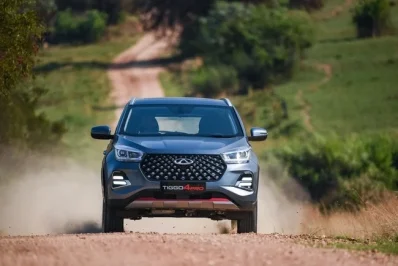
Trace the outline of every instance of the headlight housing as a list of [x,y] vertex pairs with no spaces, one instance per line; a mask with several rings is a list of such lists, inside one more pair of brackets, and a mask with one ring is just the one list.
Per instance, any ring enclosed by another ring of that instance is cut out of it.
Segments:
[[129,162],[139,162],[141,161],[144,154],[142,151],[135,149],[134,148],[122,145],[115,145],[115,154],[116,158],[118,161]]
[[227,164],[241,164],[249,162],[250,158],[251,148],[245,148],[247,149],[243,149],[230,152],[223,153],[222,156],[224,160]]

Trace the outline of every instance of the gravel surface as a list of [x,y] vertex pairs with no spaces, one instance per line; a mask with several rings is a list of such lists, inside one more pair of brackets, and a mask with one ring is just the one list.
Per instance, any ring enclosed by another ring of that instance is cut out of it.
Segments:
[[295,237],[276,235],[247,234],[243,235],[232,234],[228,235],[218,234],[169,234],[147,233],[126,233],[122,234],[91,234],[23,237],[0,237],[0,265],[4,266],[35,265],[169,265],[398,265],[398,257],[384,255],[378,253],[350,252],[345,250],[323,249],[314,248],[294,243]]

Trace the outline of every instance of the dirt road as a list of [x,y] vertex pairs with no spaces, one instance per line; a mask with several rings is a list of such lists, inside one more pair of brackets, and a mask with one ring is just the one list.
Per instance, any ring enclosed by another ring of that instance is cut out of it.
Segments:
[[292,238],[270,235],[183,235],[143,234],[136,233],[132,234],[92,235],[65,235],[57,236],[4,238],[0,240],[0,265],[26,266],[31,265],[97,265],[195,265],[312,265],[397,265],[398,260],[380,254],[356,253],[339,250],[310,248],[292,243]]
[[[150,63],[146,61],[157,57],[166,51],[170,44],[170,40],[166,38],[159,38],[153,34],[146,34],[139,40],[137,44],[117,56],[113,62],[114,65],[119,65],[130,62],[137,61],[143,62],[143,67],[127,67],[123,69],[117,68],[110,70],[108,73],[109,78],[113,88],[111,96],[117,106],[121,106],[125,104],[133,97],[163,97],[164,94],[158,79],[158,75],[162,68],[155,66],[148,67]],[[116,118],[120,116],[121,109],[117,109]]]
[[[297,237],[276,235],[258,234],[237,235],[233,234],[213,234],[219,231],[216,223],[209,220],[175,219],[145,219],[141,221],[127,222],[125,234],[79,234],[36,236],[0,236],[0,266],[39,265],[200,265],[391,265],[398,265],[398,257],[391,257],[376,253],[361,253],[339,250],[315,248],[294,243]],[[262,180],[259,207],[259,230],[263,233],[278,231],[297,233],[302,220],[300,208],[282,196],[265,176]],[[118,105],[124,105],[132,96],[145,97],[160,97],[164,95],[157,77],[162,68],[149,66],[112,70],[109,74],[114,89],[113,98]],[[157,57],[167,49],[168,40],[158,39],[150,34],[143,37],[139,43],[115,59],[115,64],[134,60],[146,60]],[[26,216],[26,223],[29,223],[29,216]],[[155,231],[159,233],[147,233]]]

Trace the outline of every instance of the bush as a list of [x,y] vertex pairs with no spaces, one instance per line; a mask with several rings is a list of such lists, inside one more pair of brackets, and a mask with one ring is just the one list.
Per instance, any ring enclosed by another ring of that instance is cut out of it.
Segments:
[[2,126],[0,134],[0,143],[5,147],[10,146],[17,149],[20,148],[21,154],[25,149],[36,150],[51,148],[60,143],[61,138],[66,131],[65,125],[63,121],[50,121],[41,113],[36,112],[39,107],[38,102],[46,90],[37,87],[32,83],[24,82],[18,86],[12,91],[4,97],[0,97],[0,105],[8,111],[0,113],[0,121],[2,121]]
[[384,189],[393,190],[398,190],[398,166],[397,162],[398,150],[398,142],[388,137],[379,136],[375,137],[350,138],[348,139],[336,138],[329,139],[321,138],[314,140],[309,140],[292,145],[280,151],[276,151],[277,157],[286,165],[291,176],[307,189],[312,199],[321,204],[323,211],[328,211],[337,208],[356,210],[365,204],[366,201],[375,201],[379,199]]
[[88,11],[82,16],[75,16],[69,8],[68,10],[59,12],[56,18],[54,26],[54,41],[58,43],[90,43],[94,42],[99,41],[105,32],[106,26],[106,14],[100,12],[96,10],[92,10]]
[[94,10],[91,10],[86,13],[86,16],[79,26],[80,30],[80,32],[85,43],[90,43],[95,42],[101,39],[105,32],[106,26],[107,15],[98,11]]
[[72,11],[68,9],[69,10],[59,12],[57,15],[54,26],[54,39],[56,42],[63,43],[72,42],[76,40],[80,37],[79,26],[78,28],[79,23],[77,19],[73,16]]
[[272,131],[272,138],[276,139],[283,136],[297,136],[305,132],[300,120],[294,120],[289,117],[288,110],[285,100],[271,90],[264,90],[260,91],[252,91],[249,95],[232,97],[231,99],[241,115],[244,122],[248,129],[253,126],[258,126],[266,128],[268,130]]
[[234,68],[241,85],[240,92],[245,94],[249,88],[259,89],[291,77],[296,64],[305,49],[311,46],[313,39],[313,31],[309,17],[305,12],[297,11],[290,12],[285,9],[271,9],[263,5],[254,6],[237,3],[231,3],[219,2],[207,17],[200,19],[198,23],[184,29],[180,46],[181,53],[188,55],[199,55],[203,57],[205,65],[226,65]]
[[237,82],[237,78],[236,73],[234,69],[226,66],[212,66],[208,67],[204,66],[192,71],[188,76],[189,77],[189,81],[195,93],[200,95],[204,97],[215,97],[220,95],[225,89],[229,89],[230,91],[234,91],[236,87]]
[[353,22],[356,26],[357,32],[357,36],[360,38],[377,37],[386,34],[391,28],[391,14],[390,12],[391,8],[389,0],[360,0],[353,10],[353,16],[352,18]]

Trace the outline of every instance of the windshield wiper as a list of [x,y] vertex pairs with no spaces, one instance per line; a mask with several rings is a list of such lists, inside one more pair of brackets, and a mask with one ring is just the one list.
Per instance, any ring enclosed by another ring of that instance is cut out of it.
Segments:
[[229,135],[217,134],[214,134],[210,135],[205,135],[202,137],[206,137],[219,138],[232,138],[237,136],[235,135]]
[[190,135],[190,134],[183,132],[173,131],[175,132],[171,131],[159,131],[159,133],[163,136],[183,136]]

